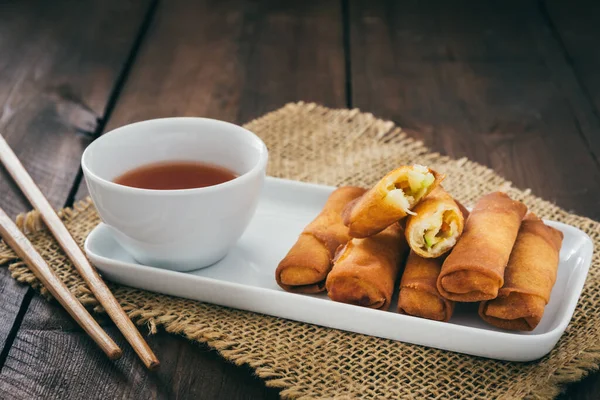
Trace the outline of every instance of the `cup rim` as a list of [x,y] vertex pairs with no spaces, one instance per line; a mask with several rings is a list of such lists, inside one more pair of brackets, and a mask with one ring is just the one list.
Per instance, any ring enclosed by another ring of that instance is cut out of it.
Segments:
[[[109,189],[134,194],[177,196],[212,192],[230,187],[245,182],[261,172],[266,166],[268,159],[268,150],[264,142],[255,134],[249,130],[241,126],[229,122],[216,119],[201,117],[166,117],[146,120],[135,122],[118,127],[100,136],[87,146],[81,157],[81,164],[82,170],[86,179],[92,179],[97,183]],[[229,181],[214,185],[199,188],[179,189],[168,189],[164,190],[139,188],[122,185],[101,177],[92,171],[88,166],[86,162],[86,156],[98,145],[97,143],[109,140],[115,135],[121,133],[122,130],[133,126],[151,124],[161,121],[176,122],[184,121],[207,122],[214,122],[245,131],[248,134],[252,136],[253,140],[257,142],[259,146],[259,158],[255,165],[249,170]]]

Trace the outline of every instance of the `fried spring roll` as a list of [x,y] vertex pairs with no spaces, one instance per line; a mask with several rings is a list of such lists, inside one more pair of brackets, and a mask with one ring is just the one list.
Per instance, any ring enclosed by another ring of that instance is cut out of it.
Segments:
[[324,291],[325,279],[332,267],[332,260],[338,247],[350,240],[347,227],[342,223],[341,212],[348,203],[362,195],[366,190],[361,188],[353,187],[341,187],[333,192],[328,199],[322,211],[304,230],[286,256],[279,264],[276,270],[276,281],[284,290],[299,293],[317,293]]
[[455,245],[463,230],[464,224],[464,217],[460,207],[448,193],[439,185],[412,210],[416,215],[408,215],[405,231],[407,241],[412,250],[421,257],[428,258],[437,258],[449,251]]
[[558,268],[560,250],[563,237],[563,233],[544,224],[542,220],[533,214],[529,214],[522,223],[504,275],[505,282],[500,290],[496,299],[482,302],[479,308],[479,313],[482,319],[490,324],[504,329],[526,331],[531,331],[537,326],[542,318],[545,306],[549,301],[551,292],[555,282]]
[[344,222],[349,229],[350,236],[358,238],[367,237],[379,232],[411,213],[413,208],[443,180],[444,176],[424,166],[418,165],[403,166],[390,172],[365,194],[354,202],[348,205],[343,214]]
[[425,258],[421,257],[413,251],[411,251],[406,262],[400,285],[398,304],[398,310],[400,313],[439,321],[449,321],[452,315],[454,308],[454,302],[446,299],[441,296],[436,286],[437,279],[441,270],[443,258]]
[[326,287],[330,298],[335,301],[373,308],[387,310],[390,304],[395,282],[399,272],[401,261],[403,261],[408,249],[402,230],[397,222],[376,235],[361,239],[353,238],[339,251],[334,261],[334,265],[326,280]]
[[438,290],[442,296],[450,300],[464,302],[471,302],[487,300],[495,298],[504,282],[504,272],[522,220],[528,208],[523,203],[510,199],[505,193],[495,192],[482,197],[477,203],[466,222],[463,234],[444,262],[437,283]]

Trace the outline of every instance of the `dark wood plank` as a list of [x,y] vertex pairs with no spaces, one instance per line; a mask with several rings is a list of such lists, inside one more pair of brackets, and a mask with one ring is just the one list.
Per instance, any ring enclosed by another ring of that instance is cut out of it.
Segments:
[[77,398],[96,399],[127,398],[144,399],[153,398],[236,399],[260,399],[277,398],[277,392],[265,388],[264,384],[250,373],[249,368],[240,368],[226,362],[216,353],[183,338],[162,332],[149,338],[149,343],[161,361],[159,371],[147,372],[140,363],[135,362],[136,356],[113,325],[105,329],[117,342],[124,352],[123,358],[116,362],[109,361],[90,339],[71,319],[68,314],[54,304],[48,304],[43,301],[33,301],[3,369],[0,381],[0,398],[23,399],[46,398]]
[[[131,2],[103,2],[65,4],[33,0],[29,1],[4,1],[0,5],[0,131],[15,151],[26,168],[55,207],[62,207],[66,201],[78,171],[81,153],[95,132],[98,118],[102,116],[114,83],[126,58],[130,39],[135,27],[114,29],[111,24],[116,14],[122,14],[133,22],[139,6]],[[5,344],[12,327],[18,328],[17,316],[28,288],[13,281],[7,269],[0,268],[0,288],[2,295],[0,306],[0,347],[4,348],[0,361],[0,367],[11,344]],[[31,208],[4,169],[0,166],[0,206],[12,216]]]
[[[15,320],[18,320],[18,314],[27,292],[27,288],[10,277],[10,273],[7,268],[0,268],[0,298],[2,299],[0,302],[0,350],[4,347],[8,339],[9,343],[12,339],[9,339]],[[2,352],[0,358],[0,364],[6,356],[8,349]]]
[[[532,188],[534,193],[556,202],[561,206],[596,219],[600,218],[600,169],[595,155],[589,149],[590,137],[598,134],[595,116],[573,71],[564,57],[561,46],[537,2],[517,1],[493,2],[464,1],[456,2],[372,2],[355,0],[350,6],[353,105],[398,122],[412,136],[423,140],[431,148],[456,157],[467,157],[491,167],[522,188]],[[583,382],[569,385],[563,399],[596,399],[600,374],[596,373]],[[582,6],[573,11],[570,3],[562,2],[559,6],[573,15],[583,15],[589,11]],[[580,46],[583,59],[595,48],[591,42]],[[589,92],[599,93],[590,82]],[[579,19],[572,19],[572,25],[579,24]]]
[[[343,52],[340,3],[336,1],[284,2],[252,2],[236,1],[169,1],[159,5],[134,65],[108,122],[107,130],[137,120],[176,115],[206,116],[241,123],[289,102],[298,100],[315,101],[339,108],[345,105]],[[163,364],[157,373],[149,373],[131,352],[127,351],[116,367],[104,361],[89,339],[59,312],[54,304],[46,304],[36,298],[31,305],[47,318],[29,317],[17,336],[6,362],[4,383],[0,378],[0,391],[15,397],[70,397],[83,393],[93,398],[198,398],[255,399],[278,398],[278,390],[266,388],[262,381],[254,377],[249,367],[235,367],[206,347],[163,333],[149,338],[149,343]],[[84,187],[78,194],[79,199],[87,194]],[[65,327],[48,331],[47,326]],[[98,388],[89,393],[89,387]]]
[[546,0],[542,5],[551,32],[561,44],[562,55],[567,65],[573,70],[573,77],[569,79],[567,87],[573,87],[573,93],[569,94],[573,101],[573,112],[577,113],[584,133],[596,160],[600,160],[600,54],[597,50],[600,39],[600,3],[596,1],[580,0],[574,1]]
[[564,392],[559,395],[556,400],[597,400],[600,392],[600,373],[594,372],[589,375],[581,381],[568,385],[564,388]]
[[352,78],[355,106],[397,122],[412,136],[423,140],[431,148],[456,157],[466,157],[491,167],[522,188],[531,188],[533,192],[557,203],[563,207],[594,218],[600,218],[600,170],[578,128],[581,124],[555,78],[560,69],[548,66],[557,43],[540,32],[546,28],[536,1],[510,1],[495,3],[472,1],[448,2],[370,2],[357,0],[350,3]]
[[[0,132],[13,148],[25,166],[54,206],[59,207],[63,205],[71,188],[79,166],[79,158],[84,147],[91,142],[89,133],[94,132],[97,116],[103,112],[102,104],[108,97],[110,85],[105,88],[91,78],[110,79],[108,71],[102,71],[115,60],[91,60],[91,55],[81,39],[89,39],[92,30],[80,32],[85,36],[79,37],[75,33],[79,27],[76,23],[66,30],[73,15],[43,1],[13,1],[0,4],[0,106]],[[0,304],[0,342],[3,346],[27,290],[25,286],[18,285],[11,279],[8,271],[4,267],[0,272],[3,300]],[[31,207],[11,180],[4,168],[0,166],[0,207],[13,216]]]
[[237,0],[207,0],[194,2],[173,1],[160,5],[157,17],[141,50],[139,59],[134,68],[109,124],[109,129],[131,122],[145,119],[172,116],[204,116],[242,123],[281,106],[288,102],[297,100],[316,101],[329,106],[340,107],[344,105],[344,68],[340,6],[338,1],[270,1],[256,2]]
[[[139,9],[133,2],[124,2],[119,5],[97,1],[89,3],[64,4],[34,0],[2,2],[0,6],[0,97],[0,131],[54,206],[61,207],[65,201],[78,170],[81,152],[90,142],[98,120],[102,116],[114,83],[120,71],[131,39],[128,35],[136,27],[114,30],[111,23],[114,16],[123,13],[130,16]],[[31,208],[3,169],[0,182],[1,206],[8,213],[13,215]]]

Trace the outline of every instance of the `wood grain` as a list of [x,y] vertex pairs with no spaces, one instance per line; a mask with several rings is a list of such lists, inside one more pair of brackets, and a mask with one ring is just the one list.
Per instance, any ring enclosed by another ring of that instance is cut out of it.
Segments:
[[[0,160],[15,182],[33,207],[40,215],[46,226],[94,295],[148,369],[158,368],[159,362],[151,350],[98,273],[95,268],[91,265],[83,251],[75,241],[58,215],[0,134]],[[98,329],[90,324],[89,317],[78,303],[79,308],[74,308],[72,302],[72,296],[66,296],[64,285],[59,285],[54,274],[39,255],[14,224],[10,226],[10,219],[5,215],[4,221],[10,229],[6,230],[4,238],[28,265],[53,295],[60,295],[58,299],[65,306],[70,306],[69,310],[74,317],[79,317],[78,321],[83,324],[83,328],[97,341],[110,358],[120,358],[121,352],[109,338]],[[18,247],[19,241],[23,245]],[[87,320],[82,317],[88,316]]]
[[53,296],[77,322],[80,326],[112,361],[121,357],[121,350],[98,324],[80,302],[70,291],[44,260],[32,244],[17,226],[15,222],[0,208],[0,236],[15,252]]
[[541,3],[545,15],[549,22],[549,29],[551,33],[559,43],[562,51],[560,55],[564,59],[564,63],[572,70],[572,74],[565,84],[569,98],[572,103],[572,111],[578,114],[582,131],[589,145],[589,150],[594,154],[596,161],[600,164],[600,54],[597,50],[600,33],[600,2],[583,0],[570,1],[558,0],[548,0]]
[[[23,1],[4,1],[0,6],[0,130],[34,179],[41,187],[53,206],[58,208],[65,204],[78,171],[81,152],[90,141],[110,99],[111,93],[130,50],[136,30],[147,2],[132,1],[54,2],[27,0]],[[0,268],[2,299],[0,303],[0,342],[3,347],[15,322],[24,297],[23,313],[31,298],[26,296],[27,286],[16,284],[6,268]],[[4,170],[0,167],[0,194],[0,204],[11,216],[31,208]],[[2,353],[1,365],[9,351],[10,342]],[[33,302],[44,301],[35,297]]]
[[[60,208],[65,201],[78,170],[80,155],[95,131],[98,118],[102,117],[113,86],[131,44],[128,33],[135,30],[135,14],[139,9],[138,2],[96,1],[69,5],[38,0],[15,1],[0,2],[0,126],[0,130],[34,179],[44,190],[52,205]],[[0,192],[2,196],[2,206],[8,214],[14,215],[31,207],[1,169]],[[115,29],[114,18],[120,14],[127,23]]]
[[62,398],[111,399],[115,398],[132,399],[168,398],[221,399],[277,399],[277,390],[266,388],[263,382],[252,375],[249,367],[239,367],[225,361],[215,352],[181,337],[163,332],[148,337],[148,341],[161,361],[161,367],[155,371],[147,371],[137,359],[136,355],[113,326],[105,328],[123,350],[123,358],[115,362],[109,362],[93,343],[56,304],[41,301],[33,301],[4,367],[0,381],[0,399]]
[[[0,303],[0,347],[3,348],[11,332],[11,330],[15,321],[27,292],[28,288],[22,284],[11,278],[11,275],[7,268],[0,268],[0,292],[2,295]],[[2,354],[1,362],[8,352],[8,348]]]
[[206,116],[241,123],[280,107],[287,102],[300,100],[317,101],[325,105],[337,107],[344,105],[344,71],[340,6],[338,1],[271,1],[255,2],[236,0],[224,1],[210,0],[191,2],[178,0],[159,4],[155,20],[141,49],[140,54],[108,126],[109,129],[138,120],[171,116]]
[[352,79],[355,106],[396,121],[412,136],[424,140],[429,147],[455,157],[467,157],[490,167],[522,188],[531,188],[534,193],[554,202],[565,208],[596,219],[600,218],[600,171],[578,129],[581,124],[555,77],[562,68],[547,65],[555,62],[552,38],[539,32],[544,28],[537,2],[508,1],[493,4],[475,1],[447,2],[371,2],[358,0],[350,2]]
[[582,380],[565,386],[564,391],[555,400],[597,400],[600,392],[600,373],[596,372],[592,372]]

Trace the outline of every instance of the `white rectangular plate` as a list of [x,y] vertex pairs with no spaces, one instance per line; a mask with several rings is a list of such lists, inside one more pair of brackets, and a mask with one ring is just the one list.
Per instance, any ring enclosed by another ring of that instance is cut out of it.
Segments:
[[331,301],[326,294],[316,295],[293,294],[284,291],[275,283],[274,272],[279,262],[295,242],[301,231],[321,210],[327,198],[335,188],[272,178],[267,178],[256,213],[248,228],[235,247],[224,259],[211,267],[185,273],[139,265],[113,238],[108,227],[101,223],[87,238],[85,248],[87,255],[107,279],[130,286],[152,291],[348,331],[490,358],[514,361],[528,361],[540,358],[552,349],[566,328],[573,314],[590,266],[593,246],[589,237],[579,229],[557,222],[546,222],[564,233],[557,279],[542,321],[534,331],[527,333],[504,331],[486,324],[477,315],[477,303],[458,305],[450,322],[439,322],[399,314],[395,312],[397,300],[393,300],[390,311],[375,310]]

